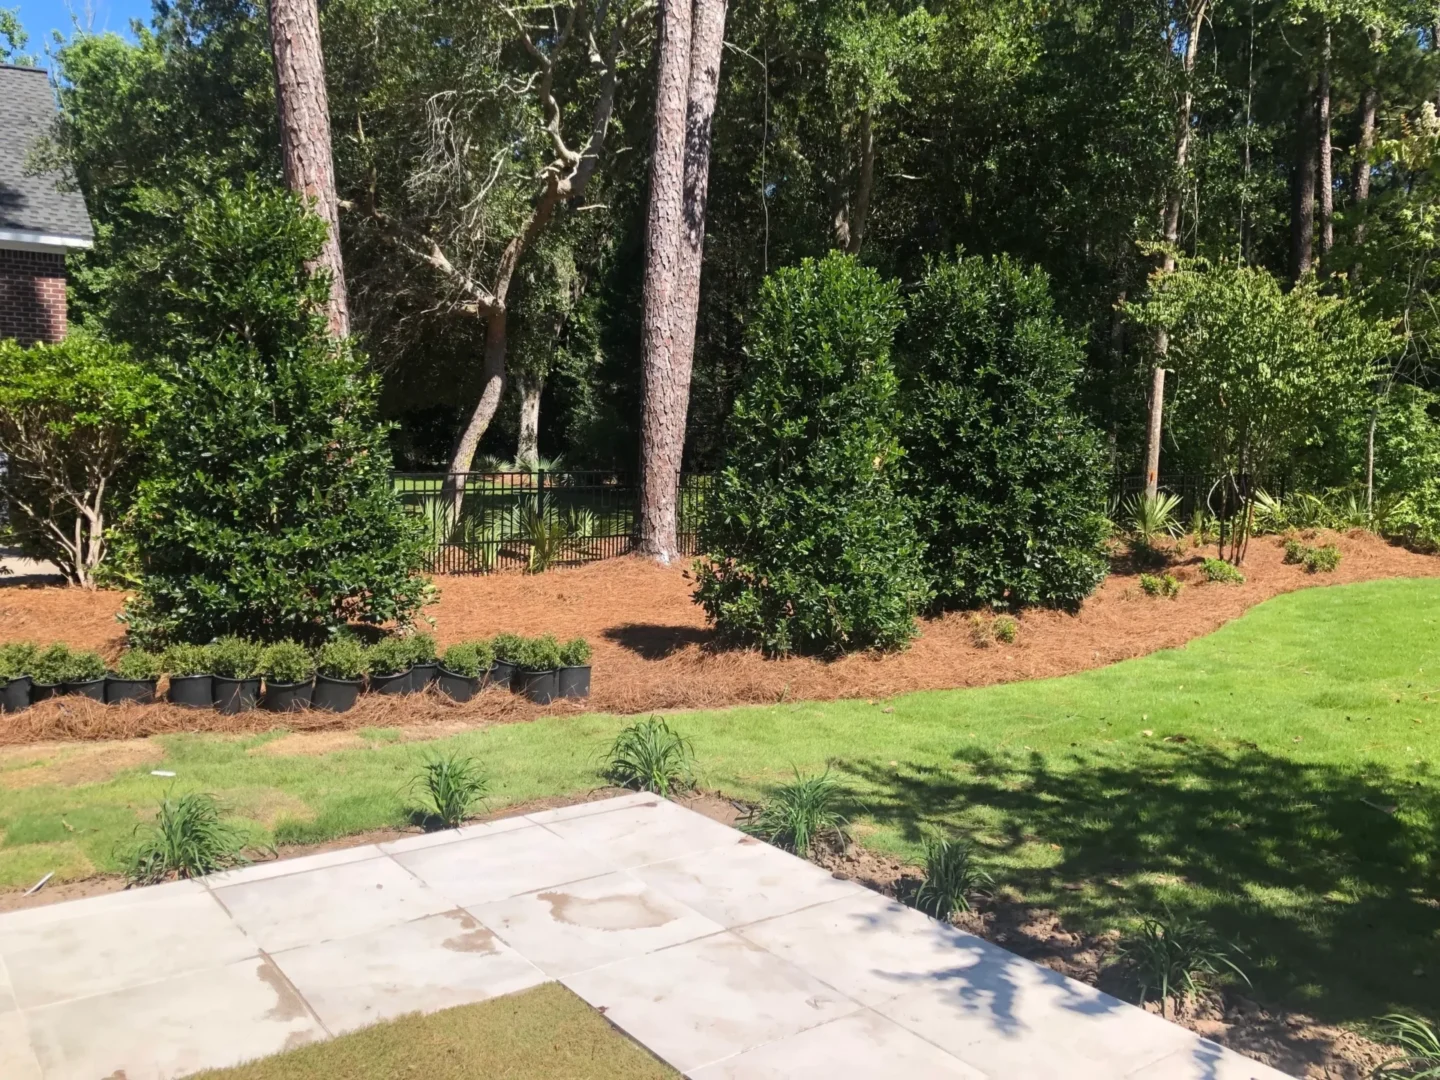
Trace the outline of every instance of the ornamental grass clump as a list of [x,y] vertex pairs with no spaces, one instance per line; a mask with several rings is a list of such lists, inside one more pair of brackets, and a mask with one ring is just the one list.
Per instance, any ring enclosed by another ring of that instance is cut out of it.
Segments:
[[308,682],[315,673],[315,661],[311,653],[304,646],[292,641],[281,641],[266,647],[260,655],[258,662],[259,673],[271,684],[294,684]]
[[206,793],[189,793],[174,799],[167,795],[160,805],[154,824],[147,829],[139,843],[126,859],[125,876],[132,885],[154,884],[172,877],[195,878],[250,861],[242,855],[243,837],[234,827],[222,819],[220,807],[214,796]]
[[316,653],[316,670],[318,674],[334,680],[353,681],[360,679],[366,672],[366,650],[358,640],[350,637],[342,637],[325,643]]
[[662,719],[652,717],[627,726],[618,734],[609,751],[605,773],[606,777],[619,786],[669,797],[672,792],[692,788],[695,758],[690,741],[673,729]]
[[115,674],[119,679],[141,681],[158,679],[165,669],[162,656],[154,652],[142,649],[127,649],[119,658],[115,666]]
[[1440,1080],[1440,1034],[1435,1027],[1419,1017],[1395,1012],[1379,1018],[1385,1029],[1387,1039],[1400,1053],[1377,1065],[1371,1075],[1374,1080]]
[[211,674],[222,678],[235,679],[249,679],[258,676],[262,647],[254,642],[234,636],[220,638],[210,646]]
[[810,857],[818,843],[829,839],[843,850],[848,844],[848,821],[837,809],[845,792],[828,771],[818,775],[803,775],[796,769],[794,781],[778,788],[774,796],[742,822],[742,829],[774,845],[804,857]]
[[458,828],[486,793],[489,783],[474,758],[457,755],[437,757],[425,762],[418,780],[426,795],[433,818],[447,828]]
[[993,878],[975,859],[973,845],[966,841],[952,840],[942,837],[931,837],[925,843],[925,879],[914,893],[914,906],[938,919],[947,920],[956,912],[971,911],[971,900],[980,890],[993,884]]
[[1163,1015],[1169,1015],[1171,999],[1183,999],[1210,988],[1221,976],[1234,976],[1249,984],[1249,979],[1234,960],[1246,956],[1237,945],[1223,941],[1206,925],[1190,917],[1167,912],[1163,917],[1146,917],[1138,932],[1122,939],[1116,953],[1118,961],[1125,965],[1136,986],[1141,1004],[1153,998],[1160,1002]]

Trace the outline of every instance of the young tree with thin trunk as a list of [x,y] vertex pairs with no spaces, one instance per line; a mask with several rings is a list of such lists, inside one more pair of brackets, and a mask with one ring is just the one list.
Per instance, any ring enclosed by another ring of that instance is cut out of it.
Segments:
[[1333,160],[1331,130],[1331,113],[1332,103],[1331,84],[1332,52],[1331,29],[1328,22],[1324,29],[1322,53],[1322,63],[1317,90],[1316,118],[1318,139],[1318,173],[1317,182],[1319,198],[1320,233],[1320,252],[1322,260],[1328,255],[1334,243],[1333,220]]
[[1315,94],[1307,87],[1297,104],[1295,124],[1295,154],[1291,180],[1292,205],[1291,210],[1291,280],[1298,281],[1312,270],[1314,258],[1315,202],[1317,179]]
[[331,283],[326,317],[332,334],[340,338],[349,334],[348,300],[339,233],[339,212],[331,140],[330,121],[317,0],[269,0],[270,45],[273,58],[283,165],[287,185],[312,205],[314,212],[326,222],[328,234],[321,252],[309,269],[327,272]]

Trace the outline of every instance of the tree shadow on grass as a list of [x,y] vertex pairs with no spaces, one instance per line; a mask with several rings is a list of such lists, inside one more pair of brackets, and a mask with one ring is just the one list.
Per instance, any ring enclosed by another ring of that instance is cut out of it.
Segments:
[[1351,768],[1297,762],[1253,748],[1235,751],[1193,743],[1160,745],[1129,755],[1081,751],[1050,758],[1038,753],[1009,756],[964,747],[954,753],[952,766],[840,762],[836,767],[854,781],[868,816],[917,842],[929,827],[972,829],[1006,866],[997,875],[1026,895],[1098,930],[1134,914],[1160,912],[1165,906],[1192,911],[1247,947],[1258,996],[1331,1022],[1364,1021],[1393,1008],[1435,1014],[1440,976],[1440,784],[1428,765],[1401,773],[1376,765]]

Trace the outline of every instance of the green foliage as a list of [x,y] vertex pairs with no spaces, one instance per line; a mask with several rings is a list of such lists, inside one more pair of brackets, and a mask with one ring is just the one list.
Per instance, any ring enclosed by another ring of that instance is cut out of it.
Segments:
[[32,674],[35,661],[39,652],[39,647],[32,642],[11,642],[0,645],[0,679],[9,680]]
[[1398,1013],[1392,1013],[1380,1018],[1386,1029],[1387,1040],[1402,1052],[1379,1064],[1371,1074],[1373,1080],[1440,1080],[1440,1036],[1435,1028],[1420,1017]]
[[306,682],[314,676],[316,669],[316,659],[304,645],[291,641],[280,641],[265,647],[261,653],[257,663],[258,671],[270,683],[297,683]]
[[453,673],[470,678],[476,678],[484,674],[489,668],[493,659],[488,643],[481,641],[468,641],[451,645],[445,651],[441,662],[444,669]]
[[196,640],[236,632],[264,640],[316,640],[345,622],[408,623],[426,597],[418,533],[393,496],[385,427],[375,417],[376,382],[346,344],[326,332],[322,311],[328,285],[305,266],[319,251],[325,225],[301,211],[294,197],[250,183],[239,189],[221,183],[212,196],[194,196],[182,212],[175,200],[155,199],[158,240],[129,259],[121,276],[125,329],[155,354],[175,385],[169,406],[158,423],[150,474],[141,486],[132,529],[143,576],[140,596],[129,608],[132,629]]
[[1138,932],[1123,939],[1117,949],[1117,959],[1126,966],[1136,985],[1140,1001],[1159,1000],[1163,1011],[1168,1010],[1172,998],[1183,998],[1196,994],[1221,976],[1234,975],[1249,985],[1249,979],[1233,959],[1246,956],[1238,946],[1223,941],[1206,925],[1191,917],[1167,912],[1164,918],[1146,917]]
[[522,644],[509,659],[519,668],[532,671],[546,671],[553,670],[561,666],[561,651],[559,643],[553,635],[546,635],[534,638],[522,639]]
[[0,63],[23,67],[33,67],[36,62],[35,56],[23,52],[29,39],[18,18],[18,8],[0,8]]
[[1173,574],[1167,572],[1160,575],[1142,573],[1139,577],[1139,585],[1142,591],[1148,596],[1174,598],[1179,594],[1183,586]]
[[437,646],[434,636],[428,633],[418,632],[407,635],[401,639],[403,641],[408,665],[414,665],[434,663],[437,657]]
[[365,648],[358,640],[348,636],[341,636],[323,644],[316,654],[316,672],[332,679],[357,680],[366,673],[367,656]]
[[993,884],[993,878],[975,859],[973,846],[969,842],[931,836],[925,843],[925,878],[916,891],[913,899],[916,907],[940,920],[948,920],[956,911],[969,911],[972,896],[982,889]]
[[1440,550],[1440,477],[1431,477],[1402,496],[1392,509],[1382,531],[1387,536],[1394,538],[1419,551],[1432,553]]
[[66,681],[70,666],[71,650],[66,644],[56,642],[38,651],[30,663],[30,673],[36,683],[54,685]]
[[1245,580],[1245,575],[1230,563],[1221,559],[1211,558],[1204,558],[1201,564],[1201,573],[1207,581],[1228,584],[1243,584]]
[[1303,563],[1307,571],[1311,573],[1324,572],[1332,572],[1337,568],[1341,558],[1338,548],[1333,544],[1328,544],[1317,547],[1312,547],[1304,554]]
[[693,787],[694,753],[690,741],[671,728],[666,721],[652,717],[627,726],[617,735],[608,752],[605,774],[611,781],[623,787],[654,793],[668,798],[673,792]]
[[511,633],[496,634],[492,641],[493,648],[496,659],[513,663],[525,647],[525,640],[522,636]]
[[92,650],[71,650],[68,655],[64,664],[62,681],[68,683],[77,683],[93,681],[104,677],[107,670],[106,662],[100,654]]
[[742,823],[743,830],[803,857],[809,857],[817,843],[830,840],[842,848],[848,845],[848,820],[839,813],[838,805],[845,792],[827,769],[824,773],[805,775],[796,768],[794,781],[780,786],[773,795]]
[[425,762],[418,780],[430,802],[428,808],[443,827],[459,828],[488,790],[488,781],[475,758],[453,754],[446,757],[435,757]]
[[1155,495],[1141,494],[1132,495],[1123,506],[1126,527],[1134,542],[1143,547],[1153,549],[1162,538],[1172,539],[1180,535],[1182,529],[1176,514],[1181,502],[1178,496],[1158,490]]
[[260,664],[263,647],[255,642],[236,636],[227,636],[219,639],[209,646],[210,673],[217,676],[234,679],[252,678],[260,673]]
[[166,396],[166,383],[131,358],[128,350],[78,330],[61,343],[22,347],[13,340],[0,340],[0,451],[8,461],[0,486],[10,508],[8,531],[28,555],[53,561],[73,583],[89,585],[106,554],[108,517],[128,497],[132,479],[128,468],[150,433]]
[[561,666],[578,667],[589,665],[592,655],[592,648],[586,639],[577,637],[563,644],[560,650],[560,660]]
[[993,625],[993,630],[996,641],[1006,644],[1013,644],[1018,636],[1018,623],[1014,618],[1008,615],[1000,615],[995,618]]
[[163,653],[162,662],[164,671],[173,676],[186,676],[214,674],[214,663],[213,652],[210,646],[178,643],[168,647]]
[[212,794],[189,793],[172,800],[168,795],[160,804],[156,820],[126,859],[124,873],[131,885],[155,884],[172,877],[197,878],[249,861],[242,856],[243,841],[237,829],[223,820],[218,802]]
[[773,273],[766,281],[747,334],[750,382],[736,400],[728,428],[726,462],[707,499],[700,546],[709,556],[697,563],[697,599],[726,640],[758,645],[770,654],[825,653],[904,646],[916,634],[915,615],[927,598],[920,543],[894,474],[902,451],[895,435],[897,383],[888,354],[900,313],[896,287],[850,258],[834,254]]
[[1047,275],[1003,256],[993,260],[961,256],[932,263],[918,291],[911,296],[898,350],[904,389],[905,470],[936,603],[948,608],[983,603],[1038,604],[1072,607],[1092,592],[1107,573],[1104,468],[1099,436],[1072,401],[1083,354],[1081,340],[1067,330],[1055,313]]
[[366,663],[367,673],[371,675],[392,675],[406,671],[411,665],[411,652],[405,640],[397,637],[387,637],[374,644],[367,650]]
[[159,654],[142,649],[127,649],[119,658],[115,666],[115,674],[122,679],[143,680],[158,679],[165,669],[164,658]]

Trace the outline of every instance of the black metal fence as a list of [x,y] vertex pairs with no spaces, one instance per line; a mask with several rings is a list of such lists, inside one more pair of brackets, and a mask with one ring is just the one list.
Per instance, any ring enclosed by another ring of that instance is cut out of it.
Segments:
[[[1181,500],[1175,516],[1183,523],[1188,523],[1197,509],[1203,510],[1207,516],[1224,518],[1235,512],[1236,504],[1235,488],[1230,477],[1219,477],[1209,474],[1162,474],[1158,483],[1159,490],[1176,496]],[[1125,502],[1145,490],[1145,477],[1141,475],[1116,475],[1111,482],[1112,516],[1117,512],[1122,513]],[[1282,497],[1287,493],[1283,479],[1277,478],[1267,482],[1256,482],[1246,477],[1246,487],[1264,491],[1273,496]]]
[[[604,471],[539,471],[466,474],[402,473],[394,475],[396,492],[405,508],[423,522],[429,541],[429,570],[439,573],[481,573],[499,569],[543,569],[623,555],[633,550],[638,527],[639,487],[636,477]],[[678,510],[678,540],[682,554],[697,553],[698,525],[709,480],[706,476],[682,477]]]

